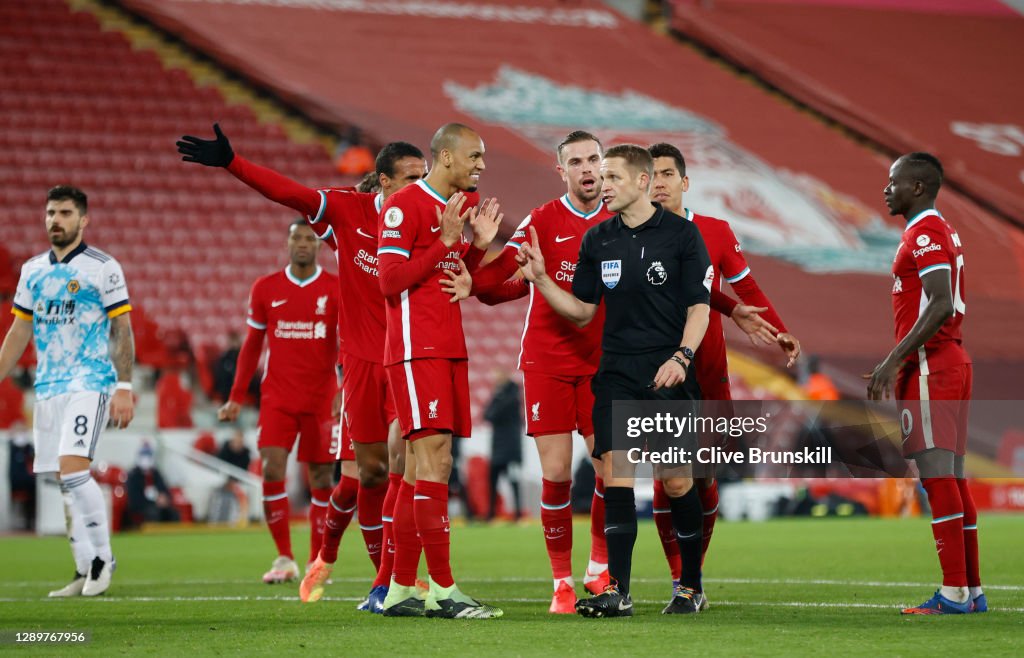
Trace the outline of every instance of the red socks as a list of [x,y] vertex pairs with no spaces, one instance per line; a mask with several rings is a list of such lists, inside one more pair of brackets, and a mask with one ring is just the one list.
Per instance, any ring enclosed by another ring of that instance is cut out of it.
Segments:
[[977,521],[977,511],[966,479],[957,479],[957,484],[964,511],[963,521],[965,560],[967,579],[967,586],[972,587],[981,587],[979,560]]
[[703,511],[703,524],[702,528],[703,536],[703,542],[701,558],[701,566],[703,567],[704,560],[710,543],[717,517],[717,513],[719,500],[717,480],[712,480],[709,486],[706,479],[697,479],[695,480]]
[[605,491],[604,483],[602,477],[596,477],[591,509],[591,542],[590,561],[601,564],[608,564],[607,544],[604,532],[605,518],[605,503],[604,499]]
[[369,557],[373,563],[375,570],[379,570],[381,562],[382,541],[383,533],[382,511],[384,500],[389,488],[389,484],[384,484],[371,488],[359,487],[357,500],[358,508],[359,523]]
[[403,479],[402,474],[389,473],[389,480],[386,494],[383,500],[382,509],[382,547],[380,565],[377,575],[372,587],[382,586],[388,586],[394,569],[395,547],[393,532],[393,518],[399,490]]
[[310,525],[310,557],[308,562],[313,562],[319,553],[324,538],[325,522],[329,505],[328,500],[332,494],[331,489],[325,488],[323,489],[312,489],[311,494],[311,502],[308,513],[308,518]]
[[653,485],[654,489],[653,506],[653,513],[656,526],[666,559],[670,568],[672,580],[677,580],[681,579],[682,565],[680,551],[674,528],[669,499],[660,480],[655,479]]
[[442,588],[449,587],[454,584],[450,562],[450,524],[448,514],[448,484],[418,480],[415,485],[414,509],[416,530],[419,534],[431,579]]
[[275,544],[279,555],[294,559],[291,547],[289,520],[289,504],[284,481],[264,481],[262,486],[263,492],[263,503],[265,519]]
[[943,575],[943,586],[967,587],[966,565],[964,539],[964,509],[956,479],[951,477],[923,478],[922,483],[927,493],[933,516],[932,530]]
[[320,552],[321,559],[328,564],[332,564],[337,560],[338,548],[343,535],[355,512],[358,488],[358,479],[344,476],[336,486],[331,494],[327,510],[324,537]]
[[541,514],[542,526],[554,580],[571,577],[572,573],[572,512],[570,500],[571,481],[555,482],[542,479]]
[[421,550],[421,544],[417,531],[414,510],[414,487],[402,479],[395,504],[392,526],[395,549],[393,569],[393,578],[397,584],[405,586],[415,586],[416,576]]

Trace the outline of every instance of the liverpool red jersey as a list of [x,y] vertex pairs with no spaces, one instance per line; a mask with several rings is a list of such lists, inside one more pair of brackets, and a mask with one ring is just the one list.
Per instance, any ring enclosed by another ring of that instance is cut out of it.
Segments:
[[920,278],[930,272],[942,269],[948,270],[951,276],[954,313],[925,345],[906,360],[911,363],[919,363],[922,374],[938,371],[948,367],[972,362],[963,346],[961,328],[966,307],[963,251],[959,236],[942,216],[934,208],[923,212],[908,221],[892,269],[894,280],[892,292],[896,342],[900,341],[909,333],[927,302]]
[[339,301],[338,332],[341,351],[370,362],[382,363],[386,329],[384,303],[378,280],[377,233],[378,217],[383,201],[382,195],[356,192],[353,188],[327,188],[318,190],[321,198],[320,207],[316,215],[308,218],[315,232],[335,251],[339,268]]
[[[530,285],[530,301],[524,326],[518,367],[523,370],[562,375],[593,375],[599,366],[601,337],[604,318],[604,307],[599,308],[597,316],[585,327],[579,328],[555,312],[543,296]],[[584,213],[573,206],[567,194],[532,210],[505,245],[506,258],[517,253],[522,243],[529,240],[529,226],[535,227],[548,274],[564,291],[572,293],[572,284],[583,236],[589,228],[612,216],[602,203],[590,213]]]
[[287,269],[260,278],[254,283],[250,295],[247,322],[252,328],[266,331],[268,355],[261,387],[261,401],[266,403],[290,406],[297,401],[320,400],[336,392],[336,377],[334,368],[337,358],[338,278],[317,266],[316,274],[305,280],[297,280]]
[[[696,224],[705,242],[714,272],[713,289],[721,290],[723,280],[735,285],[750,274],[750,269],[744,257],[737,238],[726,221],[693,213],[690,209],[685,209],[685,217]],[[697,381],[705,397],[724,397],[724,391],[728,385],[728,365],[722,318],[721,313],[713,312],[710,316],[707,330],[699,348],[695,364]]]
[[[460,305],[450,301],[451,296],[443,291],[439,283],[444,269],[458,270],[461,255],[469,248],[469,243],[463,235],[461,242],[444,251],[433,267],[436,276],[430,276],[400,293],[386,296],[387,332],[383,364],[388,365],[417,358],[467,359],[467,354],[463,330]],[[411,260],[436,247],[440,239],[440,228],[437,217],[438,208],[443,212],[446,200],[422,179],[390,196],[384,203],[378,226],[378,256],[389,255]]]

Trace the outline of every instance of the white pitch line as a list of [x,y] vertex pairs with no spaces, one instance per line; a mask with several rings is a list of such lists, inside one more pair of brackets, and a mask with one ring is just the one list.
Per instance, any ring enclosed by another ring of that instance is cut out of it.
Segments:
[[[840,609],[862,609],[897,610],[910,604],[889,604],[854,602],[759,601],[712,600],[712,606],[745,607],[776,607],[799,608]],[[248,596],[180,596],[158,597],[114,597],[102,596],[86,600],[109,603],[187,602],[298,602],[298,597]],[[551,601],[546,598],[502,598],[494,601],[498,603],[505,602],[539,604],[547,604]],[[0,603],[23,603],[29,601],[54,601],[47,598],[28,598],[24,599],[0,598]],[[324,597],[321,601],[334,602],[357,602],[363,600],[359,597]],[[999,607],[995,611],[1020,613],[1024,612],[1024,608],[1016,607],[1011,608]],[[644,605],[662,605],[663,601],[637,599],[636,603]]]
[[[841,580],[835,579],[769,579],[747,578],[704,578],[702,582],[710,584],[778,585],[785,586],[835,586],[892,588],[935,587],[935,583],[918,582]],[[261,584],[258,580],[248,579],[212,580],[208,579],[164,580],[136,580],[116,579],[117,584],[129,586],[206,585],[252,585]],[[497,578],[460,578],[460,582],[488,584],[517,583],[550,583],[550,578],[516,577],[499,577]],[[54,584],[40,581],[16,581],[0,583],[0,590],[4,587],[30,588],[45,587]],[[1024,585],[987,584],[983,584],[984,590],[1007,591],[1024,591]],[[332,577],[333,583],[369,583],[372,578]],[[668,579],[652,578],[632,578],[633,583],[655,584],[668,582]]]

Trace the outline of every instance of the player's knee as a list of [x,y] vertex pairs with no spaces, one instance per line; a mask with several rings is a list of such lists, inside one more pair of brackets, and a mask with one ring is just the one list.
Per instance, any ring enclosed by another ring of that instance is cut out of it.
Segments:
[[544,479],[553,482],[565,482],[571,480],[571,469],[570,464],[563,462],[547,464],[542,465],[542,472]]
[[437,451],[432,451],[422,459],[417,456],[417,478],[438,481],[447,481],[452,469],[453,460],[450,454]]
[[390,472],[401,474],[405,472],[406,466],[406,457],[404,449],[401,451],[389,453],[389,466]]
[[382,485],[387,481],[388,465],[380,460],[371,458],[359,464],[359,478],[361,486],[368,488],[374,488]]
[[682,496],[689,492],[693,485],[693,479],[682,477],[667,478],[663,481],[666,494],[672,498],[677,498]]
[[273,458],[264,457],[262,468],[263,479],[266,481],[284,481],[286,473],[286,462]]
[[332,484],[332,479],[333,463],[328,464],[310,465],[309,478],[311,488],[316,488],[321,489],[326,488],[330,488]]

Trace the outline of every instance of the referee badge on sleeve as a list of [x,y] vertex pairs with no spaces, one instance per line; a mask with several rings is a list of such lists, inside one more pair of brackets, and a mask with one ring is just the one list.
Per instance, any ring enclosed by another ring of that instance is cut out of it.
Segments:
[[605,260],[601,262],[601,273],[602,281],[608,289],[612,289],[616,287],[621,277],[622,269],[621,260]]

